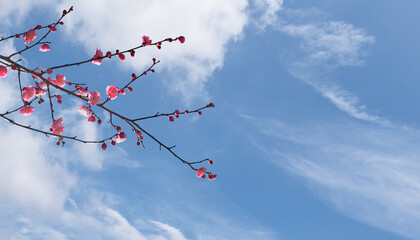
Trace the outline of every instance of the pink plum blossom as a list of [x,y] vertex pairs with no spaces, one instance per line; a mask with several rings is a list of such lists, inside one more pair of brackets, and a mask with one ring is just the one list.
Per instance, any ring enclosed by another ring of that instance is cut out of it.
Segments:
[[5,77],[7,76],[7,68],[4,66],[0,66],[0,77],[4,78]]
[[26,106],[20,109],[20,113],[25,116],[32,114],[34,110],[34,107],[28,106]]
[[89,99],[88,103],[91,105],[96,105],[100,102],[101,98],[100,93],[98,91],[94,91],[94,92],[89,93]]
[[151,45],[152,41],[148,36],[143,36],[142,39],[143,43],[141,43],[145,46]]
[[66,77],[63,75],[57,74],[56,77],[55,84],[60,87],[64,87],[66,83]]
[[91,110],[87,107],[83,105],[79,105],[78,110],[82,115],[87,117],[91,115]]
[[24,101],[28,101],[34,97],[36,92],[35,87],[32,86],[28,86],[23,89],[22,98]]
[[47,84],[46,83],[42,81],[43,82],[39,82],[39,87],[43,89],[47,89]]
[[86,88],[80,87],[79,86],[78,91],[76,94],[81,96],[86,97],[89,95],[89,92]]
[[52,48],[50,46],[44,43],[41,47],[40,45],[39,51],[45,52],[50,50]]
[[97,49],[94,56],[92,61],[91,62],[97,65],[101,65],[103,61],[103,54],[101,50],[99,49]]
[[106,89],[106,93],[108,97],[112,100],[116,98],[117,98],[117,97],[119,93],[119,91],[117,87],[113,85],[109,86]]
[[64,133],[64,126],[62,126],[63,124],[64,123],[62,118],[58,118],[60,119],[55,120],[51,126],[51,131],[54,133],[52,134],[62,135],[60,134]]
[[37,35],[35,30],[32,29],[30,30],[24,34],[24,42],[25,44],[29,44],[33,42],[35,39]]
[[37,97],[41,97],[45,95],[47,92],[48,91],[40,88],[36,88],[35,90],[35,94]]
[[197,177],[202,177],[206,171],[206,168],[202,167],[203,168],[198,169],[197,173]]
[[125,141],[127,138],[125,133],[123,132],[119,132],[117,136],[112,139],[118,143],[121,143]]

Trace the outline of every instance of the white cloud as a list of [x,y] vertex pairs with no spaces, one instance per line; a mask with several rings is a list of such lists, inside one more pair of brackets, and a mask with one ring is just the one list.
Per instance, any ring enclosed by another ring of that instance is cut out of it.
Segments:
[[207,79],[215,69],[222,67],[227,44],[240,38],[248,20],[246,9],[248,4],[246,0],[213,1],[207,0],[198,2],[193,0],[159,1],[113,1],[109,0],[103,1],[64,1],[58,9],[64,8],[71,4],[75,5],[75,11],[66,17],[64,26],[71,40],[82,43],[87,50],[88,54],[93,55],[95,48],[106,50],[124,49],[140,45],[142,36],[147,35],[153,40],[160,40],[169,37],[176,37],[182,35],[186,36],[186,42],[182,45],[177,42],[163,44],[162,50],[158,50],[154,47],[138,50],[136,58],[128,60],[123,64],[134,71],[141,72],[150,64],[153,57],[163,61],[158,68],[165,68],[170,70],[171,78],[166,80],[168,89],[172,93],[179,96],[188,103],[195,99],[205,99],[209,97],[204,87]]
[[0,15],[0,20],[2,23],[2,27],[16,27],[16,25],[20,25],[24,20],[26,16],[33,14],[41,9],[46,6],[51,6],[56,1],[52,0],[39,0],[34,3],[30,0],[2,0]]
[[305,61],[308,61],[316,65],[327,64],[337,66],[356,66],[363,63],[363,47],[368,44],[371,44],[375,42],[375,38],[369,35],[362,29],[356,28],[351,24],[335,21],[327,21],[319,23],[311,23],[299,25],[290,24],[281,27],[281,30],[286,33],[301,40],[301,49],[305,51],[307,54]]
[[150,223],[151,222],[163,230],[164,230],[168,233],[169,237],[169,240],[187,240],[180,230],[173,227],[167,224],[162,223],[157,221],[152,221],[151,219]]
[[290,73],[294,76],[310,85],[339,109],[358,119],[379,124],[383,126],[392,126],[389,121],[379,116],[374,115],[368,112],[365,105],[361,104],[359,98],[338,86],[337,80],[331,80],[331,72],[339,67],[348,66],[361,66],[364,62],[363,58],[366,54],[365,47],[374,43],[376,39],[372,36],[367,34],[365,30],[355,27],[351,24],[339,21],[317,20],[311,20],[319,18],[320,12],[312,10],[305,12],[301,10],[296,12],[297,19],[282,19],[276,27],[279,30],[299,40],[303,56],[299,59],[289,64],[288,68]]
[[[307,180],[312,189],[318,196],[331,202],[336,209],[346,215],[382,229],[414,239],[419,239],[420,205],[417,200],[420,196],[420,178],[418,174],[420,166],[417,160],[420,153],[418,146],[420,142],[420,131],[413,129],[389,128],[377,127],[354,122],[317,124],[313,123],[299,127],[271,119],[262,119],[246,116],[261,132],[272,140],[262,142],[254,140],[255,146],[267,153],[275,164]],[[275,143],[270,145],[266,142]],[[253,139],[263,139],[259,137]]]
[[256,10],[261,12],[258,21],[254,21],[253,23],[257,25],[257,27],[263,30],[268,26],[275,24],[278,18],[278,13],[281,9],[282,8],[283,0],[258,0],[254,1],[256,6]]

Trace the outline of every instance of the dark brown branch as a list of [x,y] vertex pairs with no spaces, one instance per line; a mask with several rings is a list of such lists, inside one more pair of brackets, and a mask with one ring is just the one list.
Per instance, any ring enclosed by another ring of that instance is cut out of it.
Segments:
[[[135,121],[139,121],[154,118],[165,116],[170,116],[175,115],[175,112],[169,113],[160,113],[160,115],[159,112],[154,115],[149,116],[135,119],[132,120]],[[191,111],[185,112],[179,112],[179,115],[189,114],[192,113],[196,113],[204,109],[211,107],[209,104],[205,106]]]
[[6,120],[10,123],[17,126],[27,129],[37,132],[42,133],[48,136],[55,136],[61,138],[68,139],[88,144],[95,144],[102,143],[107,140],[111,139],[116,136],[116,134],[110,137],[106,138],[102,140],[84,140],[77,138],[77,136],[72,137],[63,135],[59,135],[49,132],[34,128],[30,126],[25,125],[18,123],[11,119],[3,115],[0,115],[0,117],[4,118]]
[[[57,66],[50,67],[51,70],[56,69],[74,66],[78,66],[82,64],[88,63],[94,60],[98,60],[108,58],[106,55],[105,56],[97,58],[92,58],[85,60],[68,64],[65,64]],[[145,47],[149,46],[158,45],[164,42],[169,41],[174,41],[172,40],[168,40],[173,38],[167,38],[167,39],[152,43],[149,45],[143,45],[143,44],[133,48],[115,53],[111,54],[110,57],[116,56],[120,54],[128,53],[134,50]]]

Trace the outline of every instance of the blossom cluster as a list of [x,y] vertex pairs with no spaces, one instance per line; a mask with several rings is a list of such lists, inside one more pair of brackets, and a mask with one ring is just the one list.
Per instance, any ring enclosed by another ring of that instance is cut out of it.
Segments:
[[[18,110],[22,116],[28,116],[34,113],[36,108],[31,104],[37,99],[39,105],[45,102],[44,97],[48,101],[51,113],[52,123],[49,132],[37,129],[30,126],[18,125],[22,127],[49,135],[58,136],[58,140],[57,145],[64,144],[63,138],[75,140],[86,143],[95,143],[100,144],[103,150],[107,150],[107,141],[112,145],[125,142],[128,137],[121,127],[113,123],[112,116],[116,116],[134,131],[137,141],[137,145],[143,145],[143,133],[160,145],[165,148],[177,158],[197,172],[197,177],[206,178],[206,174],[210,180],[215,179],[217,175],[207,171],[205,167],[195,168],[195,164],[200,164],[206,161],[213,165],[213,160],[207,159],[196,162],[188,162],[181,158],[172,151],[173,147],[168,147],[140,126],[138,122],[145,119],[161,117],[167,117],[171,123],[182,114],[196,113],[202,116],[202,109],[214,107],[214,103],[209,103],[204,107],[193,110],[186,110],[182,112],[176,110],[170,113],[163,113],[136,119],[130,119],[104,106],[107,102],[115,100],[120,96],[133,91],[131,84],[141,77],[145,76],[148,72],[155,73],[154,66],[160,62],[153,58],[151,66],[140,74],[133,73],[127,84],[121,86],[109,85],[105,88],[105,94],[101,96],[101,92],[97,90],[91,91],[86,84],[80,83],[76,83],[69,81],[65,75],[57,73],[54,77],[52,73],[62,68],[84,64],[90,62],[95,65],[101,65],[106,58],[118,57],[121,61],[125,61],[127,53],[134,58],[137,49],[145,47],[154,46],[161,50],[163,42],[169,42],[178,41],[185,44],[185,37],[181,36],[174,38],[167,38],[161,41],[153,42],[150,37],[144,35],[139,40],[139,46],[122,51],[108,51],[104,54],[101,49],[96,49],[92,58],[84,61],[45,68],[36,68],[34,71],[29,69],[17,61],[12,60],[12,56],[23,53],[36,46],[39,46],[38,50],[41,52],[51,51],[50,42],[44,41],[48,34],[57,31],[57,26],[65,24],[60,20],[74,9],[72,7],[68,10],[64,10],[62,15],[56,23],[44,26],[38,25],[34,28],[23,33],[12,35],[6,38],[0,38],[0,42],[6,39],[23,37],[23,43],[27,45],[25,48],[7,57],[0,55],[0,78],[6,78],[8,74],[9,69],[18,72],[18,78],[22,103],[22,107],[0,115],[3,118],[14,124],[14,121],[5,116]],[[95,108],[101,109],[110,114],[110,119],[109,123],[115,128],[116,132],[114,135],[102,140],[89,141],[63,135],[65,130],[63,117],[56,118],[54,108],[55,98],[58,104],[63,103],[63,98],[61,94],[53,94],[53,90],[82,100],[84,104],[79,105],[77,109],[82,116],[87,117],[88,122],[101,124],[102,121],[99,115],[94,112]],[[22,87],[20,76],[21,73],[26,73],[33,77],[34,84]],[[38,33],[43,30],[48,30],[43,35]]]

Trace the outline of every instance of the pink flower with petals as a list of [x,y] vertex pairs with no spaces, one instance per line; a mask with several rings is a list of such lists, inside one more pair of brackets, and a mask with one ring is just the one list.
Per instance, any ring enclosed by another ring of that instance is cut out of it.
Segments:
[[39,51],[45,52],[50,50],[52,48],[50,46],[44,43],[41,47],[40,45]]
[[0,77],[4,78],[5,77],[7,76],[7,68],[4,66],[0,66]]
[[101,50],[99,49],[97,49],[94,56],[92,61],[91,62],[97,65],[101,65],[103,61],[103,54]]
[[75,94],[85,97],[89,96],[89,92],[86,88],[80,87],[79,86],[78,92]]
[[39,82],[39,87],[43,89],[46,89],[47,87],[46,83],[42,81],[43,82]]
[[206,168],[202,167],[203,168],[198,169],[197,173],[197,177],[202,177],[202,175],[206,172]]
[[41,97],[45,95],[47,92],[48,91],[40,88],[36,88],[35,90],[35,94],[37,97]]
[[35,30],[32,29],[30,30],[24,34],[24,42],[25,44],[29,44],[33,42],[35,39],[37,35]]
[[142,42],[143,46],[146,46],[151,45],[152,41],[148,36],[143,36],[142,38],[143,44]]
[[66,79],[64,75],[57,74],[56,77],[55,84],[60,87],[64,87],[66,83]]
[[28,106],[26,106],[20,109],[20,113],[25,116],[32,114],[34,110],[34,107]]
[[31,86],[27,87],[26,87],[23,89],[22,98],[24,101],[28,101],[34,97],[36,93],[35,87]]
[[119,94],[119,90],[116,86],[112,85],[106,88],[106,93],[108,97],[112,100],[116,98],[117,98],[118,94]]
[[123,132],[119,132],[117,136],[112,139],[118,143],[121,143],[125,141],[127,138],[125,133]]
[[78,110],[82,115],[87,117],[91,115],[91,110],[85,106],[83,105],[79,105]]
[[97,91],[89,93],[89,99],[88,103],[91,105],[96,105],[100,102],[101,98],[100,93]]
[[51,130],[53,134],[62,135],[60,134],[64,133],[64,126],[62,126],[63,124],[64,123],[62,118],[58,118],[60,119],[55,120],[51,126]]

